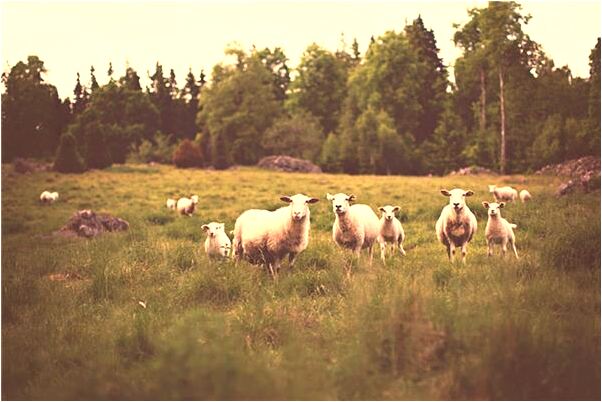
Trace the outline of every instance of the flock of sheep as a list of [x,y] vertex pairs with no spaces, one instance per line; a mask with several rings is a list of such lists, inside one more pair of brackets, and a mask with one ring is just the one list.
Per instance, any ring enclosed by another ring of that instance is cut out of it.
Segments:
[[[242,258],[254,264],[263,264],[273,277],[277,274],[282,260],[288,256],[289,266],[293,266],[296,258],[308,246],[310,226],[310,205],[320,200],[301,194],[279,198],[288,205],[273,211],[258,209],[245,210],[236,220],[231,241],[223,223],[212,222],[201,226],[207,235],[204,245],[205,251],[210,258],[225,258],[230,256],[237,262]],[[380,247],[380,258],[385,262],[387,245],[391,246],[391,252],[406,255],[403,245],[405,234],[401,223],[396,216],[401,207],[388,205],[379,208],[381,215],[380,220],[370,206],[363,204],[355,204],[355,195],[339,194],[325,196],[331,202],[335,217],[332,236],[335,243],[342,248],[352,250],[359,259],[362,249],[368,249],[370,265],[373,258],[373,246],[376,241]],[[467,253],[467,246],[477,230],[477,219],[466,203],[466,197],[474,195],[472,190],[457,189],[441,190],[441,194],[449,198],[449,203],[443,208],[435,226],[437,238],[446,247],[449,260],[453,260],[456,248],[460,248],[464,263]],[[518,259],[514,230],[517,226],[502,218],[501,211],[506,202],[513,202],[519,199],[524,203],[532,198],[527,190],[518,191],[511,187],[498,187],[490,184],[489,189],[496,202],[482,202],[488,213],[488,220],[485,232],[488,248],[488,256],[492,256],[494,244],[499,244],[505,256],[509,245]],[[192,216],[200,199],[196,194],[189,197],[167,200],[166,206],[182,215]],[[58,198],[58,193],[45,191],[40,196],[41,203],[54,203]]]

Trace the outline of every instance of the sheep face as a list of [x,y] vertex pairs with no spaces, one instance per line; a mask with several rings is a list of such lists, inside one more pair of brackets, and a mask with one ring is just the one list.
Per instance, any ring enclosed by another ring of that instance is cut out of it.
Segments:
[[198,204],[199,200],[199,199],[198,195],[192,195],[190,198],[192,202],[194,205]]
[[333,195],[329,193],[327,195],[327,199],[332,202],[333,208],[333,212],[338,215],[342,215],[346,213],[350,206],[350,202],[354,201],[356,197],[352,194],[353,195],[349,195],[342,193],[340,193]]
[[488,208],[488,215],[492,217],[501,216],[501,211],[499,209],[504,208],[505,204],[504,202],[498,203],[494,202],[490,203],[485,201],[484,200],[482,204],[487,210]]
[[382,213],[382,217],[383,217],[388,221],[392,221],[395,217],[395,213],[399,211],[401,207],[397,206],[392,206],[389,205],[381,207],[379,209]]
[[449,203],[453,208],[456,212],[460,212],[465,207],[466,203],[465,197],[473,196],[474,192],[470,190],[466,191],[462,189],[457,189],[457,188],[449,191],[445,189],[441,190],[441,194],[445,196],[449,197]]
[[491,193],[493,193],[495,191],[496,187],[496,185],[488,185],[489,191]]
[[297,194],[292,196],[282,196],[280,199],[285,202],[289,203],[290,210],[292,219],[297,221],[301,221],[308,215],[309,211],[308,204],[312,204],[320,201],[316,198],[308,197],[302,194]]
[[225,233],[225,227],[224,223],[220,223],[212,222],[211,223],[202,225],[202,229],[206,232],[208,237],[216,237],[216,235],[220,232],[224,231]]

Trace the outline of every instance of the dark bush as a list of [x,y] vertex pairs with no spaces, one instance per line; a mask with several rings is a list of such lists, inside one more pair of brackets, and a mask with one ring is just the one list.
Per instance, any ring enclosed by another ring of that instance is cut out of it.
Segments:
[[191,141],[185,138],[179,145],[175,151],[172,159],[175,166],[180,168],[199,167],[203,166],[203,160],[201,151],[199,146]]
[[60,142],[54,162],[54,170],[64,173],[80,173],[85,171],[85,165],[77,150],[76,145],[75,138],[71,133],[66,133],[61,136]]

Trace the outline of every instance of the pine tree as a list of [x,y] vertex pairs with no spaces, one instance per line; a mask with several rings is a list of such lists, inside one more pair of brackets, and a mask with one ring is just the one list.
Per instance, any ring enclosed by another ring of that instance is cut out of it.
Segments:
[[89,101],[89,94],[84,86],[81,85],[79,71],[77,74],[76,84],[73,91],[74,94],[73,111],[74,114],[78,114],[82,112],[86,109]]
[[75,137],[71,133],[67,132],[61,136],[59,147],[58,147],[54,163],[54,170],[63,173],[79,173],[85,171],[85,166],[83,161],[77,150]]
[[95,71],[94,67],[92,65],[90,68],[90,72],[91,82],[90,89],[92,93],[99,89],[99,85],[96,78],[94,73]]
[[119,79],[120,85],[130,90],[135,91],[141,91],[140,78],[135,70],[131,67],[127,67],[126,70],[125,75]]
[[109,81],[112,82],[114,81],[112,76],[114,72],[112,65],[112,62],[110,62],[109,65],[109,67],[107,71],[107,74],[109,78]]

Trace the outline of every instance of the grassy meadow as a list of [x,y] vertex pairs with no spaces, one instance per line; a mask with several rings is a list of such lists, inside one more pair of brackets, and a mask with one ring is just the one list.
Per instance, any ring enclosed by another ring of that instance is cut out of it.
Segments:
[[[600,193],[576,194],[559,199],[552,195],[560,179],[539,176],[469,177],[392,177],[278,173],[249,169],[224,171],[178,170],[168,166],[122,165],[78,175],[47,172],[17,176],[7,164],[2,169],[2,399],[600,399]],[[283,205],[278,196],[301,192],[322,199],[311,207],[311,242],[291,271],[285,262],[277,282],[261,270],[246,263],[213,262],[204,255],[202,224],[211,221],[225,222],[228,232],[239,214],[249,208],[273,209]],[[337,249],[330,236],[334,217],[325,192],[355,193],[359,204],[400,204],[407,257],[396,256],[383,265],[377,257],[370,268],[365,257],[358,265],[349,252]],[[473,189],[476,194],[467,201],[479,221],[478,233],[469,246],[466,265],[450,264],[434,233],[435,220],[448,199],[439,194],[440,187]],[[484,200],[492,200],[486,189],[488,183],[507,184],[529,189],[535,199],[529,204],[510,204],[501,215],[515,224],[519,259],[486,256]],[[87,208],[110,213],[130,221],[130,231],[87,240],[52,236],[76,210]],[[192,218],[180,217],[164,207],[167,197],[194,193],[200,196],[197,212]],[[52,206],[39,206],[38,197],[43,190],[59,191],[60,200]]]

